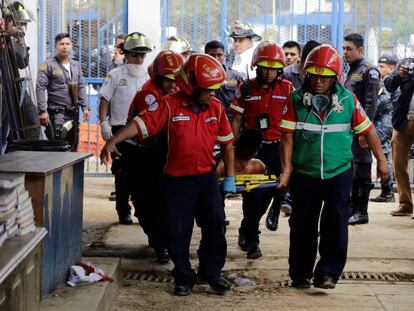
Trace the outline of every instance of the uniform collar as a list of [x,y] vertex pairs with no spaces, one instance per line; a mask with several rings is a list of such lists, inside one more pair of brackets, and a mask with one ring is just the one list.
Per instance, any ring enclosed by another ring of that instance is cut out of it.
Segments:
[[361,59],[358,59],[353,62],[349,64],[350,68],[354,68],[361,64],[364,60],[364,58],[359,58]]

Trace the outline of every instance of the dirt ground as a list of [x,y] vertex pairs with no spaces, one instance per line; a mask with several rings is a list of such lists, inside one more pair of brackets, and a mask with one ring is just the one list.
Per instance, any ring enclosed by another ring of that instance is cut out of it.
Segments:
[[[233,284],[232,291],[223,296],[215,295],[206,284],[196,285],[191,296],[184,297],[172,296],[173,284],[169,275],[172,265],[157,265],[152,258],[140,258],[138,249],[145,249],[146,240],[139,225],[129,226],[116,225],[117,217],[113,202],[108,201],[108,197],[113,188],[113,179],[92,177],[85,180],[84,221],[83,247],[85,252],[97,245],[105,245],[112,250],[112,256],[117,258],[117,247],[123,250],[121,257],[126,254],[135,259],[122,259],[119,286],[119,296],[112,302],[111,311],[126,310],[218,310],[222,311],[275,310],[414,310],[414,244],[411,240],[414,233],[414,220],[407,217],[401,218],[389,216],[389,212],[396,204],[369,205],[372,211],[370,225],[354,227],[350,227],[350,254],[346,270],[355,271],[406,272],[408,277],[402,281],[342,280],[335,290],[322,290],[313,288],[306,290],[299,290],[289,287],[288,268],[288,218],[280,216],[280,229],[276,232],[271,232],[262,227],[262,249],[264,256],[258,260],[247,260],[244,253],[237,248],[237,230],[240,219],[241,203],[240,199],[229,201],[227,213],[232,222],[227,230],[228,256],[224,274]],[[197,265],[196,250],[200,236],[196,227],[191,247],[192,264]],[[155,276],[143,279],[139,276],[130,278],[121,276],[132,270],[151,272]],[[255,282],[255,286],[239,287],[234,284],[235,277],[247,278]],[[371,196],[376,196],[379,191],[375,191]],[[390,232],[380,232],[384,229]]]

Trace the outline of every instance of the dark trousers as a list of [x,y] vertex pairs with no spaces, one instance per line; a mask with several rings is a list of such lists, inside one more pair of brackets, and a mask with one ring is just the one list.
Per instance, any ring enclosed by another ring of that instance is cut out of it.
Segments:
[[175,177],[169,176],[165,176],[163,180],[163,192],[165,196],[165,201],[166,213],[168,221],[167,227],[168,247],[168,251],[174,264],[173,274],[176,285],[188,285],[192,287],[195,283],[196,279],[196,275],[191,266],[189,258],[189,250],[194,223],[194,218],[201,229],[201,239],[198,251],[199,263],[198,274],[206,278],[212,278],[220,276],[226,258],[227,246],[225,237],[224,210],[220,200],[220,196],[217,179],[214,171],[210,173],[196,176]]
[[[128,171],[128,163],[126,155],[130,152],[130,149],[134,147],[126,142],[122,142],[116,145],[117,148],[122,155],[120,156],[112,156],[113,160],[111,170],[115,177],[116,206],[117,213],[120,216],[130,215],[130,211],[131,209],[129,205],[130,191],[126,172]],[[112,129],[113,134],[115,134],[124,126],[113,126]]]
[[[290,184],[290,189],[292,201],[292,213],[289,220],[290,230],[289,266],[289,273],[292,280],[297,280],[305,278],[321,278],[329,275],[337,281],[341,274],[346,263],[348,239],[348,219],[350,215],[350,196],[352,180],[352,170],[350,169],[332,178],[326,180],[316,179],[293,171]],[[320,259],[313,273],[318,247],[318,228],[320,233],[319,248]],[[317,227],[320,221],[320,228]]]
[[[276,189],[265,189],[263,190],[253,191],[249,193],[242,193],[243,201],[242,205],[243,211],[243,217],[239,231],[240,234],[244,235],[247,246],[259,244],[259,233],[260,235],[259,224],[261,219],[273,198],[275,207],[280,208],[282,197],[276,195]],[[263,144],[257,156],[267,167],[268,173],[279,175],[281,170],[279,149],[280,145],[280,142],[276,142],[271,144]]]
[[165,164],[166,154],[163,147],[158,144],[146,147],[136,146],[132,146],[126,155],[128,165],[127,178],[131,193],[131,197],[135,211],[135,215],[138,219],[141,226],[148,238],[149,245],[155,249],[156,251],[166,249],[165,216],[165,212],[160,185],[163,168]]
[[372,175],[371,171],[372,163],[356,162],[355,160],[352,165],[353,175],[351,196],[351,200],[352,214],[358,211],[363,214],[367,214],[368,205],[370,192],[373,189],[374,185],[372,182]]

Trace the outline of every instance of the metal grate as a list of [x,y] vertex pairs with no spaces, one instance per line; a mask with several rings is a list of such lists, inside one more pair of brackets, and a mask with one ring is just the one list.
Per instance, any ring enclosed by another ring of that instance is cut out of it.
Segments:
[[169,275],[168,276],[165,272],[159,271],[123,271],[122,276],[124,278],[130,280],[141,280],[157,282],[164,283],[172,283],[173,281],[173,277]]
[[[386,272],[344,272],[341,276],[341,280],[346,281],[361,281],[374,282],[378,281],[387,282],[414,282],[414,274],[411,274],[399,272],[394,273]],[[130,280],[136,280],[157,282],[166,283],[173,283],[173,277],[166,271],[145,271],[127,270],[122,271],[122,278]],[[285,276],[281,276],[271,281],[275,287],[291,287],[292,281]],[[228,270],[226,273],[227,274],[231,273]]]

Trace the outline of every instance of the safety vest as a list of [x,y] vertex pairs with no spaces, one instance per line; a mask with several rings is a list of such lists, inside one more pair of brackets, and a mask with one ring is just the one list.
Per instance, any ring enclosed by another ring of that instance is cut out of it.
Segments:
[[292,102],[295,108],[297,119],[296,128],[294,134],[293,159],[292,160],[294,168],[297,172],[308,175],[315,178],[326,179],[332,178],[350,168],[353,157],[351,147],[353,138],[352,121],[352,117],[355,107],[353,94],[338,84],[336,84],[337,90],[338,101],[336,105],[331,104],[327,111],[323,120],[320,117],[315,111],[303,103],[303,92],[302,87],[292,93]]

